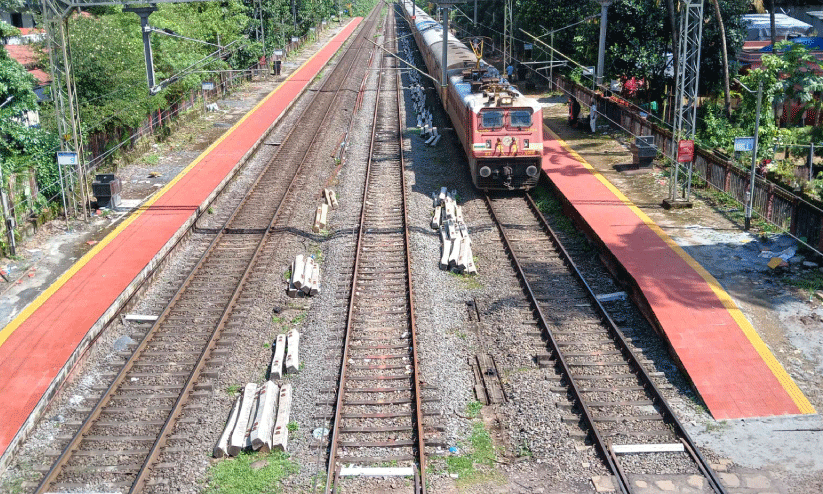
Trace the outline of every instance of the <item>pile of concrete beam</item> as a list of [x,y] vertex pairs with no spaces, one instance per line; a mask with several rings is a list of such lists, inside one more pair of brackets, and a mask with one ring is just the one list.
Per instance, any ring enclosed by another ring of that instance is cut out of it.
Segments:
[[[410,89],[410,94],[412,101],[412,107],[417,116],[417,126],[421,131],[421,136],[429,146],[435,146],[442,137],[439,133],[437,127],[432,126],[432,112],[426,107],[426,94],[424,86],[421,83],[421,75],[415,70],[409,70],[408,74],[411,80]],[[408,43],[401,48],[404,50],[405,60],[413,60],[413,55],[412,50]]]
[[286,383],[279,387],[271,381],[266,381],[262,386],[252,382],[246,385],[243,392],[237,399],[221,436],[213,450],[213,457],[218,458],[226,456],[236,456],[243,451],[259,450],[265,452],[278,450],[283,451],[287,450],[289,416],[292,398],[291,384]]
[[299,342],[299,332],[293,329],[285,335],[283,334],[278,335],[274,344],[274,351],[270,368],[270,379],[275,380],[281,380],[284,374],[284,365],[285,367],[285,373],[295,373],[299,371],[299,356],[298,352]]
[[292,265],[291,274],[287,291],[287,295],[291,298],[295,298],[309,296],[314,296],[320,292],[320,270],[319,266],[313,257],[305,257],[301,254],[296,256]]
[[411,97],[413,101],[413,108],[417,116],[417,126],[421,131],[421,138],[425,139],[426,145],[435,146],[442,137],[439,133],[437,127],[432,125],[433,117],[432,113],[426,106],[426,96],[425,91],[420,84],[414,84],[411,89]]
[[326,188],[323,191],[324,202],[317,207],[314,224],[312,229],[314,233],[319,233],[322,231],[327,229],[328,225],[328,213],[329,209],[338,209],[338,202],[334,191]]
[[477,273],[471,248],[471,241],[468,230],[463,218],[462,208],[455,202],[456,190],[449,192],[446,187],[442,187],[438,195],[433,194],[433,201],[434,213],[430,224],[433,229],[439,229],[442,243],[441,257],[439,265],[441,269],[472,275]]

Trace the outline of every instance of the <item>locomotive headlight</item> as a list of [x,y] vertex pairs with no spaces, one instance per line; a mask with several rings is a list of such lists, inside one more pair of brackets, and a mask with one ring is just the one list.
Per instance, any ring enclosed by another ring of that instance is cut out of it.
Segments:
[[484,166],[480,168],[479,172],[480,176],[484,178],[488,178],[491,174],[491,170],[489,166]]
[[486,147],[487,149],[491,149],[492,147],[491,140],[486,140],[485,143],[486,143]]
[[526,174],[530,177],[534,177],[538,174],[538,170],[536,166],[532,165],[526,168]]
[[529,139],[524,139],[523,144],[524,149],[529,149]]

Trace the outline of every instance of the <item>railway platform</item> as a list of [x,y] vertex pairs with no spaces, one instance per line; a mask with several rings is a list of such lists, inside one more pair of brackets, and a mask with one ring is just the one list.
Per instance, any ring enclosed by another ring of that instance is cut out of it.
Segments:
[[634,295],[688,377],[716,420],[781,415],[816,413],[813,407],[718,281],[683,250],[654,222],[548,127],[544,127],[543,170],[552,184],[573,210],[592,238],[608,251],[610,260],[632,282]]
[[355,18],[301,66],[174,178],[73,265],[5,327],[0,330],[0,465],[2,472],[16,447],[33,427],[78,360],[161,259],[193,224],[197,216],[263,141],[269,131],[322,70],[357,27],[362,19]]

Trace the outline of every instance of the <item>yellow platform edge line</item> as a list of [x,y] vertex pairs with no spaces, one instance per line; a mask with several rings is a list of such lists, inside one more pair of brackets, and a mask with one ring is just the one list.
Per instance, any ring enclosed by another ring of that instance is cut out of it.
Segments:
[[556,140],[576,159],[616,196],[619,200],[631,210],[679,256],[705,280],[734,320],[778,381],[797,406],[801,414],[815,414],[816,410],[776,358],[734,301],[715,278],[674,241],[649,217],[620,191],[604,176],[545,124],[544,129]]
[[[231,127],[170,181],[155,193],[133,213],[99,242],[95,245],[27,306],[8,324],[0,332],[0,346],[37,310],[96,255],[109,244],[126,228],[138,218],[198,164],[215,148],[232,134],[250,115],[256,111],[278,92],[286,83],[319,54],[321,48],[308,59]],[[359,18],[354,18],[342,29],[344,30]]]

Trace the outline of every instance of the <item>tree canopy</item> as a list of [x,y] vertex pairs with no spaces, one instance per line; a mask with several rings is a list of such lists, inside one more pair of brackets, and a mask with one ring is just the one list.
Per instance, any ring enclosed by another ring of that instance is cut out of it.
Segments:
[[[649,82],[654,94],[662,94],[671,77],[672,31],[665,2],[658,0],[618,0],[608,8],[605,71],[605,78],[619,79],[623,76],[643,78]],[[597,63],[600,15],[600,7],[595,1],[563,0],[513,0],[515,35],[522,41],[514,46],[522,47],[522,42],[533,42],[519,28],[539,37],[548,44],[550,31],[555,31],[554,48],[581,65],[592,66]],[[701,88],[704,93],[722,88],[722,58],[719,27],[714,17],[711,4],[707,3],[704,9],[704,23],[701,62]],[[472,26],[473,2],[459,6],[460,13],[453,20],[471,34],[487,35],[501,42],[504,22],[502,3],[498,1],[478,0],[478,26]],[[741,48],[744,37],[740,16],[750,8],[749,0],[720,0],[719,4],[726,28],[726,38],[732,61],[736,52]],[[548,50],[544,50],[543,59],[548,59]]]

